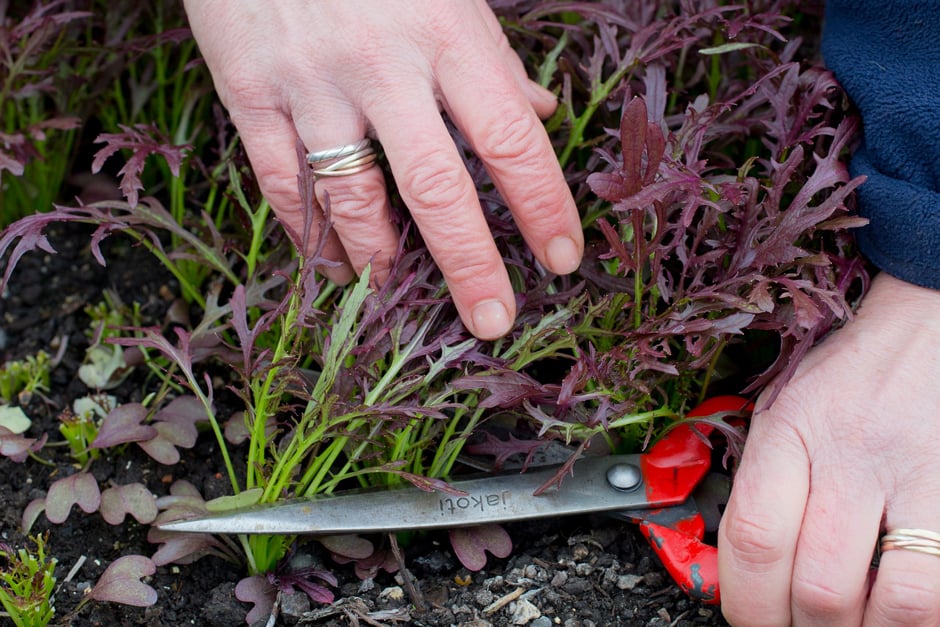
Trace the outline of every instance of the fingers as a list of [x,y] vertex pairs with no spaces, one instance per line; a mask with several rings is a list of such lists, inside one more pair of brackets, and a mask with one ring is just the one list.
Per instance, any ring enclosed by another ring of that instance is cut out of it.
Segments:
[[[273,108],[247,110],[240,107],[231,107],[230,114],[237,127],[262,191],[280,221],[297,240],[305,254],[311,254],[318,240],[321,216],[316,210],[308,217],[302,209],[297,180],[298,165],[296,148],[298,136],[293,124],[286,114]],[[322,269],[323,273],[332,280],[339,283],[346,283],[354,276],[342,244],[334,233],[330,233],[322,253],[325,258],[341,262],[339,267]],[[314,221],[310,226],[308,239],[305,243],[298,240],[305,232],[305,222],[308,218]]]
[[[940,624],[940,557],[897,549],[882,554],[863,625],[867,627],[926,627]],[[940,528],[935,525],[932,529]]]
[[477,0],[477,9],[490,33],[494,43],[506,66],[510,70],[518,85],[525,95],[538,116],[543,119],[550,117],[557,107],[557,98],[553,93],[536,82],[529,79],[524,64],[516,52],[511,46],[500,24],[498,19],[484,0]]
[[[371,263],[371,279],[376,284],[382,284],[386,278],[399,242],[399,234],[391,221],[385,180],[379,167],[370,167],[362,171],[338,177],[318,177],[315,184],[316,199],[324,209],[328,208],[330,221],[354,271],[359,274]],[[342,99],[318,99],[312,96],[309,102],[299,103],[294,107],[294,123],[307,149],[312,152],[330,149],[359,141],[366,135],[366,124],[364,119],[352,106],[340,104]]]
[[535,255],[545,267],[558,274],[570,273],[579,267],[584,245],[578,212],[548,137],[537,115],[518,86],[518,82],[495,50],[484,51],[471,55],[458,48],[444,50],[437,70],[446,108],[488,170],[496,186],[511,209],[520,230]]
[[461,318],[473,334],[483,339],[493,339],[508,333],[515,315],[515,300],[504,264],[490,233],[478,201],[475,187],[439,114],[433,97],[428,88],[415,84],[408,89],[409,96],[389,99],[383,106],[365,111],[374,125],[401,193],[448,285]]
[[[940,624],[940,557],[904,549],[882,551],[864,620],[864,627],[934,626]],[[940,492],[932,478],[937,476],[935,445],[931,441],[919,450],[914,446],[908,447],[909,459],[931,460],[925,465],[909,464],[908,472],[899,478],[899,484],[906,489],[897,488],[886,507],[885,528],[889,531],[920,528],[936,532],[940,529]]]
[[857,626],[861,624],[868,592],[868,574],[875,545],[878,539],[884,505],[879,490],[868,481],[868,477],[851,477],[850,464],[843,464],[837,455],[826,462],[817,460],[812,469],[810,499],[803,518],[792,578],[792,621],[797,625]]
[[730,500],[720,526],[718,540],[720,585],[723,611],[728,621],[735,625],[764,625],[773,626],[790,624],[790,584],[800,527],[809,492],[809,460],[800,438],[769,412],[755,414]]

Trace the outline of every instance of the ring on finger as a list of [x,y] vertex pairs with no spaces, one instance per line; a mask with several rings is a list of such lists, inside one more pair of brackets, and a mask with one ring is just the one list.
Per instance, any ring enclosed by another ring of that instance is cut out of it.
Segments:
[[940,557],[940,533],[922,529],[903,528],[894,530],[884,535],[881,540],[881,551],[885,552],[890,550],[901,549],[924,553]]
[[377,157],[370,138],[364,138],[357,142],[319,151],[310,152],[307,156],[307,162],[313,169],[313,174],[318,177],[334,177],[345,176],[361,172],[373,166]]

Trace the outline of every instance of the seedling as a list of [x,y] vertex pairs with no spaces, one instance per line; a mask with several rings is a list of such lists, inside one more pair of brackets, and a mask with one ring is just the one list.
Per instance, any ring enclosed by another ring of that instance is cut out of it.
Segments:
[[9,361],[0,368],[0,400],[11,402],[15,400],[26,406],[34,393],[48,391],[50,382],[50,372],[53,365],[49,354],[44,351],[40,351],[21,360]]
[[54,614],[52,598],[56,581],[54,572],[57,561],[46,553],[47,536],[39,535],[31,538],[33,545],[32,549],[26,548],[15,549],[5,543],[0,543],[0,602],[9,617],[17,627],[43,627],[50,622]]

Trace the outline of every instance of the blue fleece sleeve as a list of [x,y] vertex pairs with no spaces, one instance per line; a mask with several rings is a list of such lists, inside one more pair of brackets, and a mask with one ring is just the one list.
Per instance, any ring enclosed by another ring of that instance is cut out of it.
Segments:
[[861,112],[864,132],[863,143],[850,161],[851,174],[869,177],[858,189],[859,212],[871,222],[856,233],[860,250],[879,268],[910,283],[940,290],[940,4],[933,0],[827,0],[823,42],[823,58]]

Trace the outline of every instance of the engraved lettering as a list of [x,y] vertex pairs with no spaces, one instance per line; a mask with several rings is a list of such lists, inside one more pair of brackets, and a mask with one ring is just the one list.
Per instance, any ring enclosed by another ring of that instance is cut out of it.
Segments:
[[457,514],[458,510],[486,512],[489,509],[496,509],[505,508],[511,499],[510,491],[503,491],[499,493],[489,493],[455,498],[440,498],[438,502],[439,508],[442,516]]

